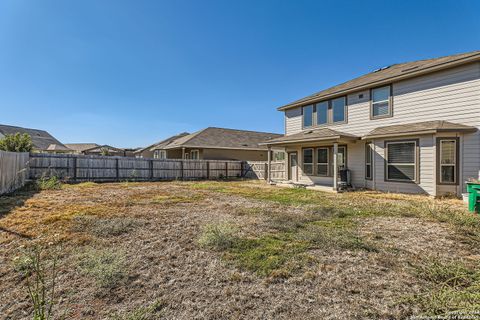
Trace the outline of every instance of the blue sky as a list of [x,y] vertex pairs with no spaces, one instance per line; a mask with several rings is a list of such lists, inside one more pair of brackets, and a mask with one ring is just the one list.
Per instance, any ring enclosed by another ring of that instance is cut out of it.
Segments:
[[389,64],[476,50],[480,50],[480,1],[321,1],[243,0],[239,1],[181,0],[122,0],[0,0],[0,123],[46,129],[63,142],[94,142],[122,147],[142,146],[182,131],[193,131],[210,126],[277,132],[283,132],[283,117],[276,107]]

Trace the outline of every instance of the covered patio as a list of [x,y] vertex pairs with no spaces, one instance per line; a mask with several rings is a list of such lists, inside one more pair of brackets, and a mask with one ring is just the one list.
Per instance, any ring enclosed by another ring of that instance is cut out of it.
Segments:
[[[303,185],[314,188],[328,189],[334,191],[339,191],[339,171],[343,169],[348,169],[348,151],[349,147],[355,144],[361,138],[354,135],[326,128],[309,130],[286,136],[270,140],[265,143],[269,150],[283,148],[287,155],[286,159],[285,174],[287,178],[283,183],[293,185]],[[272,183],[271,173],[270,169],[268,169],[267,176],[267,182]],[[271,152],[268,152],[268,168],[272,167],[271,166]]]

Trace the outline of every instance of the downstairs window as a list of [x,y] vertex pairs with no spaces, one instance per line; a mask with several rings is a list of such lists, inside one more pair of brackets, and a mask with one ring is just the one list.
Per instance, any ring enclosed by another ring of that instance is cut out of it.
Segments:
[[386,180],[390,181],[411,182],[417,182],[417,140],[412,140],[410,141],[404,141],[386,142]]

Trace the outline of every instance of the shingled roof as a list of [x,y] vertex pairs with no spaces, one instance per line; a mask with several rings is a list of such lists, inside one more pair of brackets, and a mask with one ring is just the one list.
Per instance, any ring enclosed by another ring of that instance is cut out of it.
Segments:
[[478,131],[476,127],[469,126],[461,124],[454,123],[446,121],[434,120],[435,121],[430,121],[396,125],[385,126],[379,127],[373,130],[363,137],[362,139],[368,139],[384,137],[404,135],[423,134],[435,133],[440,132],[473,132]]
[[64,145],[71,149],[78,152],[83,152],[83,151],[97,147],[101,146],[95,143],[69,143]]
[[341,84],[331,87],[278,108],[278,110],[284,110],[295,107],[318,102],[325,99],[328,99],[377,86],[390,83],[396,81],[414,77],[424,74],[433,72],[463,64],[476,61],[480,61],[480,51],[458,54],[437,58],[416,61],[396,64],[383,68],[374,71]]
[[282,137],[283,135],[279,134],[262,132],[251,131],[231,129],[212,127],[207,128],[199,131],[179,138],[162,147],[155,147],[155,149],[172,149],[185,147],[186,148],[206,148],[235,149],[258,150],[265,150],[267,147],[259,144],[261,143],[274,138]]
[[146,147],[136,150],[135,153],[139,153],[143,152],[147,150],[152,151],[156,149],[161,149],[163,148],[174,141],[189,134],[188,132],[182,132],[182,133],[172,136],[168,138],[155,143]]
[[328,128],[321,128],[312,130],[304,131],[294,134],[284,136],[267,141],[262,144],[268,145],[289,144],[287,143],[303,142],[301,143],[310,142],[330,140],[358,140],[361,138],[353,135]]
[[0,125],[0,134],[4,136],[6,135],[20,133],[22,134],[27,133],[31,137],[34,149],[39,150],[48,150],[50,145],[57,145],[57,148],[68,148],[46,131],[42,130],[13,126],[5,125]]

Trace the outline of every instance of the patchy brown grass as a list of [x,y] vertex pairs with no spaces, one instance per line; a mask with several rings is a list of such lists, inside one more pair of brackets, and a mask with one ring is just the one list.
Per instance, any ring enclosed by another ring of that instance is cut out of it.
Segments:
[[24,190],[7,197],[0,197],[0,314],[7,319],[30,319],[31,307],[26,293],[23,266],[25,250],[34,246],[48,247],[59,253],[58,303],[55,307],[56,315],[69,319],[189,319],[193,318],[312,319],[402,319],[412,315],[429,314],[444,314],[455,310],[470,311],[480,308],[478,262],[479,264],[480,219],[466,211],[460,200],[365,192],[333,194],[307,190],[277,188],[257,181],[126,183],[65,185],[60,189],[36,191]]

